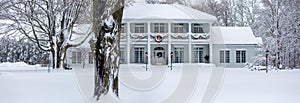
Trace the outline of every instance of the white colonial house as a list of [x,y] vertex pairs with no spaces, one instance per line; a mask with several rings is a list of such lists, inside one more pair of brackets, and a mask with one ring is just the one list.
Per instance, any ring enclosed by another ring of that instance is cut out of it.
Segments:
[[[147,63],[153,65],[168,65],[172,63],[212,63],[218,66],[237,67],[241,67],[247,62],[252,62],[254,57],[259,53],[257,50],[262,42],[260,38],[255,37],[250,27],[215,27],[211,25],[216,21],[216,17],[208,14],[182,5],[172,4],[173,5],[165,4],[146,4],[142,5],[136,5],[124,9],[120,47],[120,59],[121,63],[128,64],[136,63],[143,64]],[[82,51],[78,48],[73,48],[68,51],[68,58],[71,64],[82,64]],[[89,53],[86,60],[87,63],[93,63],[92,55]]]

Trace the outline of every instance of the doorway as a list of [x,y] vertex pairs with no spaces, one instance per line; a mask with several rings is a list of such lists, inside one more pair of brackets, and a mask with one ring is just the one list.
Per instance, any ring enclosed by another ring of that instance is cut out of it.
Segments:
[[158,47],[154,48],[153,56],[154,54],[153,59],[153,64],[158,65],[165,65],[166,63],[166,52],[164,48],[162,47]]

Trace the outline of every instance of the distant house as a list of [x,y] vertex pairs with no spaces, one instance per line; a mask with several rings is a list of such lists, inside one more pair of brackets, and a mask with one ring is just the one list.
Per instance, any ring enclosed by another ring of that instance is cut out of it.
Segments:
[[[181,5],[171,4],[173,5],[165,4],[147,4],[143,5],[137,5],[124,9],[120,47],[120,59],[121,63],[142,63],[140,64],[148,63],[154,65],[167,65],[171,63],[171,57],[174,63],[212,63],[218,66],[235,67],[241,67],[247,62],[253,62],[252,58],[260,53],[255,49],[260,47],[261,42],[261,38],[256,38],[253,33],[250,27],[213,27],[212,24],[216,21],[216,17],[206,13]],[[80,52],[76,48],[70,49],[68,54],[72,54],[69,59],[72,59],[72,64],[80,64],[79,59],[81,56]],[[92,62],[92,55],[88,55],[90,59],[86,59]]]

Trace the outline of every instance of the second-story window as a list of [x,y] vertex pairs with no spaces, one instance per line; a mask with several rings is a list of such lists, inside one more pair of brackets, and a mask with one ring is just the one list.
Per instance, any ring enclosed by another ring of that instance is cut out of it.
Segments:
[[166,23],[152,23],[151,26],[152,27],[151,30],[152,28],[151,32],[154,33],[167,33],[168,31],[168,24]]
[[145,29],[145,28],[143,23],[136,23],[135,26],[135,33],[144,33]]
[[130,25],[131,33],[146,33],[147,31],[147,27],[146,23],[131,23]]
[[193,23],[192,26],[192,32],[195,33],[204,33],[203,28],[203,24]]
[[186,23],[173,23],[172,25],[171,23],[172,29],[172,33],[187,33],[188,31],[188,24]]

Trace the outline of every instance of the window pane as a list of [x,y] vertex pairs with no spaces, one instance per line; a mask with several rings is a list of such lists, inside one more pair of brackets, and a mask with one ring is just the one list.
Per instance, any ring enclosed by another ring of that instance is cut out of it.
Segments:
[[240,63],[240,51],[236,51],[236,63]]
[[219,53],[220,57],[220,63],[224,63],[224,51],[220,51],[220,55]]
[[194,51],[195,58],[194,59],[196,63],[203,63],[203,48],[196,47],[198,48],[194,48],[195,53]]
[[134,50],[135,54],[135,63],[145,63],[145,59],[144,61],[145,58],[144,55],[145,57],[144,52],[144,48],[140,47],[135,47],[135,52]]
[[183,63],[184,50],[183,52],[184,48],[180,47],[177,48],[174,48],[175,54],[174,52],[174,57],[175,61],[173,62],[178,63]]
[[241,60],[242,58],[242,63],[245,63],[246,61],[246,51],[242,51],[242,53],[241,58],[242,56]]
[[192,26],[192,32],[195,33],[204,33],[203,28],[203,24],[193,23]]
[[77,63],[81,63],[81,52],[77,52]]
[[93,52],[89,52],[89,64],[93,64],[93,58],[94,60],[92,53]]
[[72,52],[72,63],[74,63],[75,65],[76,61],[76,52]]
[[228,51],[226,51],[225,57],[225,61],[226,63],[230,63],[230,52]]

